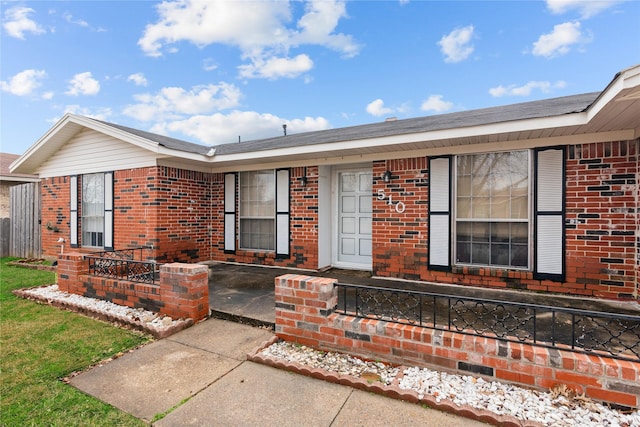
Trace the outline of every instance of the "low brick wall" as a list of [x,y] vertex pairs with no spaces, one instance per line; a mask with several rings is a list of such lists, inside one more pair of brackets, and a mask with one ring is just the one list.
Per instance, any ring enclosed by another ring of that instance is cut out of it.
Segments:
[[275,278],[276,333],[281,339],[324,350],[348,353],[370,359],[378,359],[397,364],[433,367],[468,375],[472,373],[490,379],[504,381],[531,388],[548,389],[561,384],[567,385],[576,392],[599,401],[630,407],[640,407],[640,362],[632,362],[562,350],[543,348],[526,344],[505,342],[489,337],[479,337],[457,333],[370,319],[363,319],[334,313],[338,301],[337,280],[289,274]]
[[175,263],[161,265],[159,283],[155,285],[87,275],[88,265],[82,253],[66,253],[58,256],[58,286],[61,291],[109,301],[117,304],[135,308],[143,308],[150,311],[166,315],[174,319],[187,318],[197,321],[205,319],[209,316],[208,274],[208,267],[203,265]]

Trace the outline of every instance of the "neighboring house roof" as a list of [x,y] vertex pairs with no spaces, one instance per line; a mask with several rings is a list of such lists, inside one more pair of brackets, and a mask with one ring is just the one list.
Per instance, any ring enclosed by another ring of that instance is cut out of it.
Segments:
[[453,113],[295,134],[265,139],[212,146],[206,146],[68,113],[12,165],[15,172],[34,172],[61,147],[83,129],[89,128],[153,153],[158,165],[180,165],[214,171],[232,170],[238,167],[251,167],[261,163],[282,164],[318,162],[322,159],[340,158],[361,161],[399,157],[411,152],[415,155],[449,154],[458,147],[483,144],[499,145],[505,150],[524,140],[529,147],[564,144],[637,139],[640,132],[640,64],[619,72],[603,91],[523,103]]
[[20,157],[20,155],[14,154],[4,153],[0,153],[0,181],[14,183],[35,182],[39,182],[39,177],[33,174],[13,173],[10,172],[10,165],[16,160]]

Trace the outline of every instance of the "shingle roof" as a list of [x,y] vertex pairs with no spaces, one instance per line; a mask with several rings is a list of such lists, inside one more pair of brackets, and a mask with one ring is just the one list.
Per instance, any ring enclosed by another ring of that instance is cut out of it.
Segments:
[[10,173],[10,165],[16,160],[20,157],[20,155],[14,154],[4,153],[0,153],[0,176],[3,180],[10,181],[21,181],[22,178],[37,178],[37,175],[17,173]]
[[227,144],[216,146],[216,154],[233,154],[266,150],[354,140],[450,129],[528,119],[548,117],[585,111],[596,99],[601,92],[583,94],[551,99],[438,115],[407,119],[382,122],[349,127],[294,134],[259,140]]
[[132,128],[120,125],[99,120],[92,119],[106,125],[129,133],[157,143],[162,146],[171,149],[186,152],[205,155],[213,147],[194,143],[153,133]]
[[398,135],[492,124],[518,120],[541,118],[581,112],[585,111],[599,96],[600,92],[590,93],[474,110],[408,119],[388,121],[341,128],[329,129],[264,139],[235,143],[229,143],[213,146],[202,145],[115,124],[97,120],[104,124],[155,142],[167,148],[185,152],[205,155],[214,147],[216,155],[235,154],[328,143]]

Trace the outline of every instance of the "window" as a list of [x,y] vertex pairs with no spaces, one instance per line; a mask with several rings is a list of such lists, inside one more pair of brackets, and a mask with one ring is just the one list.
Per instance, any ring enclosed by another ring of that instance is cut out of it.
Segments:
[[266,250],[271,251],[275,250],[275,176],[273,170],[240,172],[240,201],[239,205],[240,227],[239,240],[242,249]]
[[464,264],[519,268],[529,268],[529,218],[530,214],[529,197],[529,151],[515,151],[458,156],[456,160],[455,187],[455,259],[458,264]]
[[105,217],[105,174],[100,173],[88,174],[82,176],[82,243],[85,246],[98,247],[103,247],[104,243]]
[[530,150],[455,156],[434,156],[429,158],[428,257],[429,270],[451,271],[453,264],[525,269],[532,271],[535,279],[564,282],[566,268],[565,255],[565,147],[542,147]]

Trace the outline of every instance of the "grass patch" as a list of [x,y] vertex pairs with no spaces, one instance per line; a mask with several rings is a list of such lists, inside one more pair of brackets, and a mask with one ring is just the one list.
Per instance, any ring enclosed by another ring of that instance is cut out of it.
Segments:
[[10,292],[15,289],[51,284],[55,282],[55,274],[51,272],[8,266],[12,258],[2,258],[0,262],[0,370],[2,374],[0,384],[0,426],[74,426],[142,426],[146,424],[136,418],[64,384],[60,380],[75,371],[80,371],[97,362],[137,346],[149,340],[148,336],[119,328],[76,314],[16,297]]

